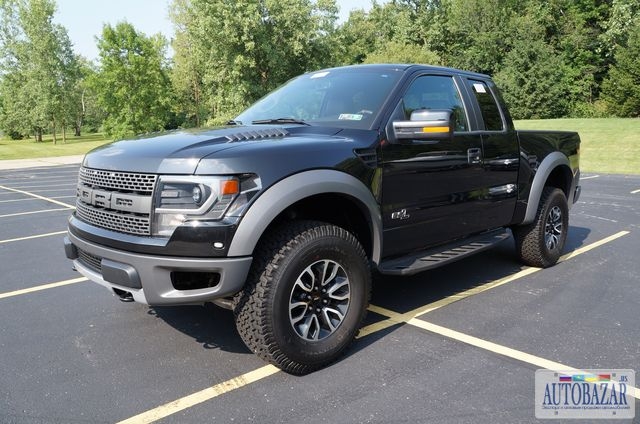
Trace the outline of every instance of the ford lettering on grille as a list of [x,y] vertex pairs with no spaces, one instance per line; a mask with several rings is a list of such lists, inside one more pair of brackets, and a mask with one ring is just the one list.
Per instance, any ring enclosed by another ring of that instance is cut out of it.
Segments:
[[151,209],[151,196],[144,196],[127,194],[98,189],[94,189],[86,186],[80,182],[77,189],[78,197],[84,203],[95,207],[139,214],[149,214]]
[[83,221],[98,227],[120,232],[139,235],[150,235],[150,217],[152,206],[152,193],[157,179],[156,175],[97,170],[86,168],[81,168],[77,188],[77,206],[76,216]]

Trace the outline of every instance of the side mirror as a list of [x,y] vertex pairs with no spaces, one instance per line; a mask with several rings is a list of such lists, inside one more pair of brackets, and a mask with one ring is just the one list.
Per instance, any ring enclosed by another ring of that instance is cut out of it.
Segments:
[[453,136],[452,114],[452,110],[432,110],[420,109],[412,112],[409,121],[393,121],[393,128],[396,139],[401,140],[411,139],[414,140],[442,140],[449,139]]

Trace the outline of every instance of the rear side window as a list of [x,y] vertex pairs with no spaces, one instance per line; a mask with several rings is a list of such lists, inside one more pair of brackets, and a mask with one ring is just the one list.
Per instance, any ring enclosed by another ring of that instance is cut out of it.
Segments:
[[502,131],[504,128],[500,110],[494,97],[486,83],[481,81],[469,80],[472,92],[473,92],[478,102],[485,125],[485,129],[491,131]]

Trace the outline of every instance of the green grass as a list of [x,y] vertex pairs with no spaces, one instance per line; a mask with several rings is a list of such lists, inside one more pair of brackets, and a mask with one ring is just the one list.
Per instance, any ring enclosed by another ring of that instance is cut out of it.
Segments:
[[627,174],[640,174],[640,119],[628,118],[598,118],[596,119],[563,119],[516,121],[515,125],[517,129],[564,130],[577,131],[581,138],[580,161],[581,172]]
[[[581,171],[585,172],[631,174],[640,174],[640,119],[604,118],[600,119],[563,119],[516,121],[516,129],[562,130],[577,131],[581,138]],[[112,141],[99,134],[86,134],[81,137],[68,136],[66,144],[62,144],[60,137],[57,145],[53,145],[50,135],[45,137],[43,143],[35,143],[33,139],[16,141],[0,139],[0,159],[22,159],[83,154],[96,147]]]
[[58,142],[55,146],[52,141],[52,135],[43,136],[43,141],[38,143],[33,139],[19,140],[12,140],[0,138],[0,160],[7,159],[29,159],[34,158],[79,155],[84,154],[94,148],[107,143],[112,139],[105,138],[103,134],[99,133],[87,134],[78,137],[68,134],[66,143],[63,144],[61,135],[58,135]]

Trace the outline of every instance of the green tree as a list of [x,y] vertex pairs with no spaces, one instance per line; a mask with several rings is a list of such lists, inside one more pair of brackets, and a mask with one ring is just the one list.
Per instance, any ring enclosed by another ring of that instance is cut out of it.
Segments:
[[5,132],[24,135],[34,132],[37,140],[41,141],[43,132],[51,125],[54,136],[58,125],[65,126],[69,100],[67,93],[70,87],[74,85],[77,77],[75,59],[65,27],[51,23],[56,7],[53,0],[1,0],[0,7],[2,14],[0,21],[0,76],[2,80],[0,84],[1,93],[4,99],[0,123]]
[[163,36],[159,34],[149,37],[139,32],[129,23],[121,22],[114,26],[104,25],[101,37],[97,40],[100,60],[99,68],[92,81],[92,86],[96,92],[99,105],[104,109],[106,115],[103,125],[105,132],[115,138],[120,138],[163,129],[169,120],[172,100],[170,83],[165,56],[167,42]]
[[364,63],[416,63],[436,65],[440,64],[440,60],[436,54],[419,45],[399,42],[397,41],[388,41],[374,51],[366,55]]
[[505,59],[505,55],[511,49],[513,25],[511,23],[522,1],[514,0],[445,0],[442,5],[441,24],[439,32],[433,35],[433,43],[437,47],[436,52],[443,58],[446,65],[467,70],[491,74],[496,73],[501,67]]
[[609,110],[615,115],[623,117],[640,117],[640,20],[637,18],[630,28],[624,44],[615,49],[615,63],[610,69],[609,74],[603,84],[603,98],[607,102]]
[[381,62],[441,64],[442,61],[434,49],[435,42],[434,35],[439,29],[442,22],[441,15],[440,1],[434,0],[397,0],[382,4],[374,3],[370,11],[356,10],[351,12],[348,20],[336,30],[332,43],[336,52],[337,63],[342,64],[370,63]]
[[569,88],[566,84],[565,76],[566,66],[561,55],[557,53],[544,39],[545,28],[535,21],[525,16],[515,21],[518,28],[511,48],[504,58],[504,64],[495,75],[495,80],[501,88],[506,102],[512,115],[516,119],[543,119],[564,116],[568,113],[569,103]]
[[96,68],[94,64],[81,56],[77,56],[77,71],[79,78],[75,80],[75,84],[69,89],[68,95],[70,100],[68,113],[68,117],[74,129],[74,136],[81,136],[84,127],[92,132],[96,132],[100,128],[105,117],[104,111],[99,107],[95,90],[92,84],[95,80]]
[[184,124],[189,127],[200,127],[207,118],[207,106],[205,102],[203,77],[206,70],[206,64],[203,60],[203,56],[198,49],[198,43],[193,30],[197,17],[191,8],[191,0],[174,0],[173,6],[170,12],[170,17],[174,24],[175,34],[172,45],[174,51],[173,64],[171,71],[171,80],[177,99],[175,106],[180,110],[176,111],[184,114]]
[[174,75],[174,87],[187,87],[191,103],[184,107],[194,114],[196,97],[201,104],[206,104],[210,123],[224,122],[248,104],[297,74],[333,63],[333,56],[328,42],[337,18],[337,8],[334,0],[264,0],[246,3],[231,2],[224,0],[189,0],[173,2],[171,17],[178,26],[179,34],[175,43],[177,71]]

